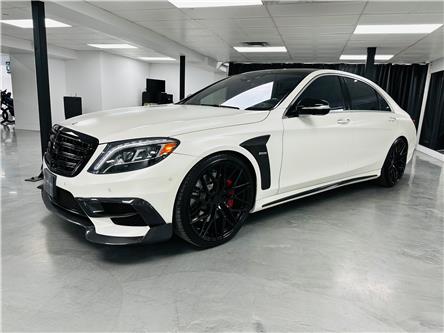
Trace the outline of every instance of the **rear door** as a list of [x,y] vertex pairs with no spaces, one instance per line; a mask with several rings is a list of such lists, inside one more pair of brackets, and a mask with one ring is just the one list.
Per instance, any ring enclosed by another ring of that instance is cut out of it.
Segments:
[[366,83],[357,79],[348,77],[342,77],[343,83],[350,110],[347,113],[348,125],[349,131],[354,134],[349,143],[349,166],[354,174],[358,174],[378,170],[380,169],[390,146],[393,140],[393,134],[396,123],[396,114],[391,111],[389,105],[381,95],[372,87]]

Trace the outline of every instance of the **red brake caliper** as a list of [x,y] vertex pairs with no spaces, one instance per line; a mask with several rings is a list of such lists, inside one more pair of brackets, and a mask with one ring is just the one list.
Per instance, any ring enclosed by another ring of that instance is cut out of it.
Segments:
[[228,198],[226,202],[226,203],[229,208],[233,208],[234,206],[234,201],[233,197],[235,193],[234,189],[232,189],[233,182],[231,179],[227,179],[229,180],[226,180],[226,186],[228,189]]

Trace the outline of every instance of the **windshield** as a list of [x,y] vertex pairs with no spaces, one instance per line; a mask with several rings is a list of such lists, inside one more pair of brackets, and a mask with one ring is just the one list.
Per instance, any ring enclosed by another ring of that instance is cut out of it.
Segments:
[[250,72],[230,77],[216,83],[189,97],[180,103],[190,105],[205,105],[250,110],[270,110],[280,103],[300,82],[308,73],[290,71],[288,72]]

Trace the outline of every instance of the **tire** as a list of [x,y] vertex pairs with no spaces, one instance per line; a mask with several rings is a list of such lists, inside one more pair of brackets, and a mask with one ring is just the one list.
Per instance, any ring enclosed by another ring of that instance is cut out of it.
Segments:
[[407,161],[408,145],[407,141],[403,138],[398,138],[392,145],[388,153],[381,170],[381,174],[377,181],[381,186],[387,187],[391,187],[395,186],[402,177],[404,173]]
[[240,158],[227,154],[218,154],[209,157],[198,163],[185,177],[179,189],[176,199],[174,210],[174,223],[175,233],[184,240],[200,248],[207,248],[217,246],[232,239],[242,226],[254,204],[255,196],[255,180],[247,164]]

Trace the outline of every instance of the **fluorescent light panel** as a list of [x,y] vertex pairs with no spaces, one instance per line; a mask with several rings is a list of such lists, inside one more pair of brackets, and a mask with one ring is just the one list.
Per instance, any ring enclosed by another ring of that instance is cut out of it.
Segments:
[[244,6],[262,5],[262,0],[169,0],[170,3],[179,8],[195,8],[216,7]]
[[394,25],[359,25],[355,28],[354,34],[427,34],[432,32],[442,26],[444,24],[398,24]]
[[[367,55],[341,55],[340,58],[340,60],[363,60],[365,61],[367,59]],[[385,61],[390,59],[395,55],[387,55],[382,54],[378,55],[375,55],[375,60],[380,61]]]
[[92,47],[103,49],[136,49],[137,47],[127,44],[86,44]]
[[244,53],[262,53],[281,52],[287,52],[287,50],[285,46],[251,46],[243,47],[235,46],[234,49],[239,52]]
[[149,61],[175,61],[176,59],[169,57],[139,57],[140,60]]
[[[32,19],[20,19],[16,20],[0,20],[0,22],[14,26],[22,28],[33,28],[33,23]],[[46,28],[53,28],[66,27],[70,27],[72,26],[52,19],[46,18],[45,20],[45,24]]]

